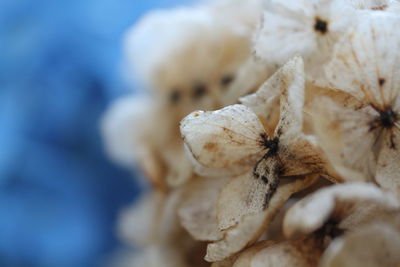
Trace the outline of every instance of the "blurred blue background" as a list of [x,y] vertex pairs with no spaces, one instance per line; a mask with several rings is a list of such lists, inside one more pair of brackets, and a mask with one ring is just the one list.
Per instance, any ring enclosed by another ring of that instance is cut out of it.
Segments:
[[153,8],[169,7],[183,1],[171,0],[138,1],[134,0],[0,0],[0,266],[97,266],[120,246],[115,234],[115,223],[120,210],[134,201],[141,189],[127,170],[123,170],[112,164],[104,153],[99,132],[99,120],[108,105],[116,98],[131,91],[123,82],[120,74],[121,48],[121,34],[145,12]]

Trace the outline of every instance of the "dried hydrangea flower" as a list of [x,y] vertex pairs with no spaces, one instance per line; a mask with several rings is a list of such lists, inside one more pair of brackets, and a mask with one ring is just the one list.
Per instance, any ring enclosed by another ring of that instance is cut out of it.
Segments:
[[[257,93],[240,100],[252,108],[256,114],[249,108],[243,105],[237,105],[229,106],[221,110],[212,112],[195,112],[186,117],[181,124],[181,131],[187,148],[197,164],[197,171],[204,175],[242,175],[227,185],[221,194],[219,202],[219,210],[225,214],[219,216],[221,230],[225,229],[236,223],[241,215],[259,211],[265,208],[279,183],[279,178],[304,175],[323,172],[324,168],[319,149],[312,143],[313,139],[302,134],[302,111],[304,98],[304,80],[303,63],[299,56],[290,61],[268,80]],[[262,120],[269,120],[265,116],[278,113],[280,119],[272,135],[263,127]]]
[[307,76],[313,79],[321,78],[321,65],[329,60],[332,47],[351,22],[351,18],[354,16],[352,11],[347,4],[339,0],[308,0],[296,1],[272,0],[267,2],[261,27],[255,37],[254,48],[257,56],[263,59],[267,62],[275,62],[281,65],[296,54],[302,55],[305,61]]
[[[249,23],[247,19],[242,20],[230,18],[229,11],[217,11],[218,5],[210,3],[209,4],[190,8],[182,8],[153,12],[145,17],[127,33],[125,44],[128,61],[137,77],[141,79],[142,83],[156,92],[156,96],[173,110],[179,120],[190,112],[196,109],[213,109],[220,108],[227,87],[235,80],[238,70],[244,64],[251,54],[251,37],[252,27],[247,26],[240,30],[236,30],[240,25]],[[247,8],[254,12],[255,8],[249,3],[242,3],[243,11]],[[231,6],[234,10],[239,11],[232,1],[227,1],[225,7]],[[250,18],[255,21],[257,16]],[[257,4],[258,1],[249,1]]]
[[373,184],[354,182],[334,185],[321,189],[301,200],[289,209],[284,219],[283,227],[285,235],[289,237],[301,234],[309,234],[325,227],[329,230],[328,234],[340,233],[344,231],[352,229],[380,217],[384,214],[398,211],[400,204],[397,199],[381,190]]
[[[383,244],[397,245],[399,241],[399,223],[393,239],[388,238],[387,232],[392,231],[390,227],[383,224],[390,224],[391,218],[399,219],[400,203],[397,199],[381,190],[373,184],[361,183],[345,183],[324,188],[308,196],[297,203],[288,211],[284,220],[284,231],[287,236],[317,234],[326,236],[325,244],[329,246],[323,256],[325,264],[322,266],[342,266],[346,260],[346,266],[360,266],[367,262],[372,263],[378,261],[383,262],[398,259],[398,253],[394,253],[394,249]],[[380,242],[370,244],[373,239]],[[355,261],[362,260],[357,262],[351,261],[352,256]],[[377,224],[382,226],[377,229]]]
[[400,259],[399,249],[400,245],[400,224],[395,225],[391,223],[383,222],[375,222],[358,228],[341,238],[338,238],[333,241],[323,255],[320,266],[325,267],[341,266],[345,267],[360,266],[376,267],[383,266],[398,266]]
[[337,44],[332,61],[327,66],[326,71],[328,80],[332,87],[345,91],[364,103],[365,107],[358,109],[341,107],[328,100],[321,100],[316,105],[316,111],[313,116],[315,120],[315,129],[323,148],[339,173],[349,179],[364,179],[375,180],[379,185],[400,195],[400,183],[399,168],[400,126],[399,122],[400,102],[400,55],[395,48],[400,45],[400,33],[396,30],[400,25],[400,18],[381,12],[369,15],[367,20],[364,20],[353,29],[349,31],[343,40]]

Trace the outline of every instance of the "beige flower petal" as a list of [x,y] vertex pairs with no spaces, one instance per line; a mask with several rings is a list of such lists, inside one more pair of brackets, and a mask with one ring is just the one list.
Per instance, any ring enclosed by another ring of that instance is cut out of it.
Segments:
[[267,241],[261,241],[253,245],[247,249],[242,252],[234,263],[232,267],[249,267],[251,266],[251,262],[256,254],[261,250],[268,246],[272,245],[277,242],[269,240]]
[[167,169],[168,170],[166,180],[168,184],[173,187],[179,186],[183,184],[189,180],[193,175],[193,167],[189,158],[186,153],[183,144],[179,144],[181,145],[176,145],[170,149],[164,149],[162,152],[164,158],[166,159]]
[[353,110],[342,107],[327,98],[315,99],[313,114],[312,112],[313,126],[320,145],[325,152],[328,159],[337,172],[342,175],[344,179],[353,180],[373,180],[375,172],[376,159],[376,155],[379,151],[379,144],[375,144],[379,136],[379,130],[371,130],[371,122],[374,118],[375,111],[368,107],[358,111]]
[[236,178],[235,178],[224,187],[219,197],[217,211],[219,229],[224,230],[239,223],[242,217],[246,215],[258,213],[265,209],[271,197],[275,191],[279,181],[279,164],[275,158],[265,158],[258,165],[264,174],[260,178],[257,174],[257,170],[249,172]]
[[182,226],[191,234],[194,239],[198,240],[213,241],[221,239],[223,237],[223,233],[218,229],[217,214],[217,200],[222,188],[229,180],[229,178],[223,177],[214,177],[210,178],[200,177],[196,177],[184,187],[183,192],[184,190],[183,196],[178,213]]
[[268,246],[262,250],[258,251],[251,261],[251,265],[243,265],[243,267],[269,267],[292,266],[306,267],[313,266],[317,266],[318,263],[323,250],[323,246],[320,238],[316,236],[311,236],[296,240],[285,241]]
[[297,133],[301,131],[302,123],[302,108],[304,104],[304,90],[305,82],[304,67],[302,57],[296,56],[290,60],[262,85],[256,93],[242,98],[240,100],[243,104],[251,108],[266,124],[275,125],[277,118],[280,118],[280,125],[276,131],[289,135],[294,131]]
[[283,205],[289,199],[290,195],[311,185],[317,178],[317,176],[310,176],[303,179],[297,179],[290,183],[279,186],[276,192],[271,199],[268,208],[259,213],[243,216],[241,220],[237,225],[226,230],[223,239],[208,245],[207,250],[206,260],[211,262],[223,260],[235,254],[256,241],[265,230]]
[[265,153],[265,149],[262,144],[264,129],[257,117],[249,108],[243,105],[232,105],[216,111],[210,112],[197,111],[192,113],[182,120],[181,125],[181,132],[187,147],[196,161],[205,168],[225,170],[226,174],[233,175],[239,175],[249,170]]
[[377,108],[382,110],[391,105],[398,95],[400,87],[400,54],[396,51],[400,44],[400,32],[397,30],[400,26],[400,18],[391,14],[382,12],[374,12],[361,17],[357,26],[350,30],[335,47],[334,54],[331,62],[327,65],[325,70],[328,81],[335,87],[351,94],[367,103],[374,105]]
[[[372,184],[355,182],[353,183],[338,184],[325,188],[321,189],[301,200],[289,209],[284,218],[283,229],[286,236],[290,237],[297,234],[309,234],[319,229],[328,221],[333,218],[336,223],[339,223],[348,217],[349,221],[345,222],[350,226],[355,227],[357,223],[363,221],[364,218],[356,218],[351,216],[354,210],[354,206],[363,205],[367,208],[371,205],[375,205],[376,208],[369,211],[374,212],[380,209],[390,210],[399,209],[400,203],[393,196],[388,194]],[[364,217],[370,216],[370,214],[355,214]]]
[[329,246],[322,257],[320,267],[332,267],[336,266],[347,267],[362,267],[399,266],[400,262],[400,255],[399,251],[400,245],[400,231],[391,225],[383,222],[379,222],[363,226],[348,233],[341,238],[335,239]]
[[400,140],[400,129],[393,127],[393,132],[387,132],[386,137],[378,158],[376,177],[375,178],[377,183],[383,188],[393,193],[400,199]]
[[155,191],[141,197],[133,206],[123,211],[119,223],[119,236],[128,243],[138,246],[144,246],[156,240],[157,224],[163,205],[163,201],[165,201],[165,195],[159,192]]
[[268,65],[261,61],[256,59],[252,55],[240,69],[235,80],[232,84],[227,90],[223,98],[224,104],[229,105],[237,102],[239,98],[255,92],[275,71],[276,69]]

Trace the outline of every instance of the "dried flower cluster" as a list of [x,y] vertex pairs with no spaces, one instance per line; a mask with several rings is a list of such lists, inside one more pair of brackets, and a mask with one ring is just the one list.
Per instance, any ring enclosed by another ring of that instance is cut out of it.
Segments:
[[148,90],[147,95],[126,97],[110,108],[103,121],[103,131],[108,151],[113,158],[130,167],[139,166],[153,184],[152,190],[138,203],[123,214],[120,228],[122,236],[137,248],[129,266],[232,266],[236,267],[277,266],[400,266],[400,3],[394,0],[264,0],[222,0],[193,7],[151,13],[129,31],[126,40],[128,70],[133,71]]

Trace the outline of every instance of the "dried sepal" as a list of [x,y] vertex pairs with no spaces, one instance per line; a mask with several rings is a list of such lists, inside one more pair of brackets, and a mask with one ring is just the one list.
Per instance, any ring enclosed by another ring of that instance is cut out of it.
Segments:
[[260,168],[266,168],[265,175],[261,178],[256,175],[251,171],[233,179],[224,187],[218,199],[217,213],[218,221],[218,225],[221,230],[224,230],[239,223],[242,216],[257,213],[265,209],[272,195],[268,195],[276,190],[279,180],[279,164],[275,159],[269,158],[261,160],[265,162],[263,164],[259,164]]
[[375,222],[356,229],[340,238],[335,239],[329,246],[322,257],[320,266],[325,267],[341,266],[345,267],[362,266],[374,267],[383,266],[398,266],[400,259],[399,249],[400,245],[400,230],[390,223],[384,222]]
[[131,207],[122,211],[118,229],[119,235],[125,242],[139,246],[145,246],[155,241],[156,239],[156,235],[157,223],[160,217],[160,213],[163,207],[163,202],[166,198],[164,194],[160,192],[155,191],[144,195]]
[[273,0],[267,2],[264,9],[263,19],[259,30],[255,36],[254,47],[256,55],[268,62],[273,62],[281,65],[295,55],[302,55],[305,61],[307,72],[307,76],[312,79],[319,78],[323,72],[321,66],[329,60],[332,47],[351,22],[354,16],[354,11],[341,1],[319,0],[290,2],[279,0]]
[[240,253],[238,257],[232,266],[233,267],[250,267],[253,259],[258,252],[268,246],[270,246],[277,242],[270,240],[266,241],[261,241],[253,245],[247,249]]
[[245,267],[262,267],[297,266],[306,267],[313,266],[317,266],[324,247],[319,236],[313,235],[312,235],[295,240],[291,240],[280,242],[267,246],[263,249],[259,250],[254,256],[249,265]]
[[178,212],[182,226],[190,233],[193,238],[197,240],[212,241],[218,240],[222,238],[224,234],[218,229],[217,214],[217,200],[222,188],[229,180],[229,178],[223,177],[214,177],[210,178],[202,177],[196,177],[184,186],[182,200]]
[[237,225],[225,230],[224,235],[222,239],[208,245],[207,250],[206,260],[211,262],[223,260],[234,255],[246,247],[254,243],[266,229],[280,209],[286,202],[292,194],[309,186],[317,179],[317,176],[310,176],[303,179],[299,178],[287,184],[282,185],[278,187],[274,195],[272,196],[268,206],[264,211],[258,213],[242,216],[241,220]]
[[274,129],[280,120],[280,126],[275,130],[275,134],[278,129],[286,134],[287,129],[283,129],[284,126],[294,123],[291,127],[296,127],[295,132],[301,130],[302,118],[302,108],[304,104],[304,84],[305,82],[303,61],[301,57],[296,56],[290,60],[274,74],[258,89],[256,93],[240,98],[241,103],[251,108],[256,115],[268,126]]
[[400,19],[396,16],[385,13],[374,13],[359,19],[361,20],[354,28],[351,28],[336,46],[331,61],[325,68],[326,76],[332,87],[342,90],[351,94],[360,100],[372,105],[378,109],[384,110],[387,106],[391,106],[398,95],[400,80],[400,55],[396,52],[396,47],[400,46],[400,34],[397,30],[400,25]]
[[257,117],[249,108],[243,105],[232,105],[217,111],[209,112],[197,111],[192,113],[182,120],[181,125],[181,132],[185,143],[190,153],[197,162],[206,169],[216,169],[223,170],[230,175],[239,175],[250,169],[265,152],[265,148],[262,145],[262,136],[264,129]]
[[332,165],[345,179],[352,180],[372,180],[375,174],[377,153],[378,148],[374,148],[379,133],[370,131],[369,123],[371,118],[371,108],[367,107],[357,110],[347,108],[339,105],[328,98],[315,99],[312,117],[314,130],[318,138],[319,143],[325,152]]
[[318,230],[331,220],[335,221],[336,225],[343,230],[346,228],[353,228],[379,215],[377,211],[382,210],[390,212],[396,210],[400,207],[400,203],[392,195],[388,194],[372,184],[354,182],[334,185],[320,190],[308,196],[297,203],[289,209],[284,218],[283,229],[286,236],[290,237],[299,234],[308,234]]

